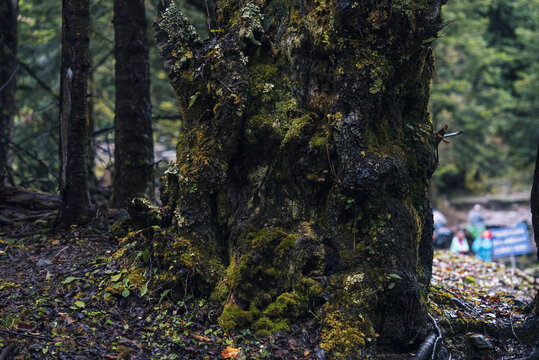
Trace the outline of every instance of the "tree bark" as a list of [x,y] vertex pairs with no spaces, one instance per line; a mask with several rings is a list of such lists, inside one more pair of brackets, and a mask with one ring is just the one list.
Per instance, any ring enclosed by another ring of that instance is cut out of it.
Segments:
[[115,161],[113,183],[113,204],[119,207],[123,206],[128,197],[141,196],[147,193],[149,184],[153,181],[153,144],[151,114],[149,64],[149,55],[144,4],[143,0],[114,0],[115,55],[116,59],[115,70],[116,82],[115,153]]
[[60,174],[59,182],[60,196],[60,220],[65,225],[75,224],[83,221],[90,213],[92,208],[88,188],[88,125],[87,102],[87,89],[89,66],[89,5],[88,0],[62,0],[62,51],[60,89]]
[[431,276],[432,256],[432,214],[427,193],[430,178],[437,165],[432,124],[427,109],[430,81],[434,72],[434,58],[430,45],[441,25],[440,1],[315,1],[255,1],[223,0],[217,2],[218,30],[216,37],[202,42],[181,12],[169,1],[162,2],[154,27],[157,46],[180,103],[184,123],[177,149],[177,161],[170,165],[162,182],[163,226],[173,225],[180,236],[172,252],[182,261],[174,262],[172,269],[188,275],[194,290],[212,292],[212,299],[224,301],[225,308],[219,320],[223,329],[251,327],[261,336],[285,328],[298,318],[317,311],[323,322],[320,345],[332,356],[357,358],[376,343],[403,348],[426,337],[426,296]]
[[0,26],[0,59],[2,59],[0,66],[0,170],[0,187],[7,185],[10,181],[10,156],[9,143],[11,139],[11,132],[13,128],[13,119],[15,111],[16,72],[18,68],[16,56],[17,54],[17,22],[18,4],[17,0],[5,0],[0,5],[0,19],[2,19]]

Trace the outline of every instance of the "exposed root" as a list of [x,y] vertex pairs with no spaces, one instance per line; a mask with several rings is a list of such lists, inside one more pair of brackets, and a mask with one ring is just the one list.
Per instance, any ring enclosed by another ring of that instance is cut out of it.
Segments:
[[435,333],[430,333],[425,340],[419,348],[417,353],[413,359],[414,360],[426,360],[431,352],[434,346],[437,336]]
[[437,336],[434,342],[431,359],[434,359],[436,351],[436,347],[438,342],[442,337],[442,333],[436,321],[432,316],[433,315],[428,314],[430,320],[432,321],[437,332]]
[[413,359],[414,360],[426,360],[431,353],[431,359],[434,359],[436,353],[436,349],[438,342],[442,337],[442,332],[433,316],[429,314],[427,315],[432,322],[437,333],[432,333],[428,335],[424,342],[420,346],[417,353]]

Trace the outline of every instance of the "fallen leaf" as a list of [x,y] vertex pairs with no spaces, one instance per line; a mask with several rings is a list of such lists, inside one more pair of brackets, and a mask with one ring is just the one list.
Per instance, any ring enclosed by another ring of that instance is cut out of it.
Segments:
[[70,276],[66,278],[62,283],[63,284],[68,284],[78,279],[75,277]]
[[221,354],[222,357],[224,358],[228,358],[235,359],[239,353],[240,353],[241,349],[235,348],[228,346],[227,347]]
[[67,321],[68,323],[72,323],[76,321],[69,315],[66,313],[60,312],[57,314],[61,316],[63,320]]
[[203,341],[210,341],[211,339],[209,337],[195,334],[193,334],[192,337],[198,340]]
[[297,341],[294,339],[290,339],[289,338],[288,343],[290,347],[293,351],[296,350],[296,349],[298,345]]

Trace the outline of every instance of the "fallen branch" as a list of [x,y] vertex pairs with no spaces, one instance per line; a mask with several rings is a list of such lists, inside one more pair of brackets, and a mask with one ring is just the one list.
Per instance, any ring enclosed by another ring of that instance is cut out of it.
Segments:
[[34,210],[57,210],[59,205],[59,196],[55,194],[34,191],[9,187],[5,187],[1,189],[0,196],[0,201],[4,204],[8,204]]
[[28,220],[41,219],[47,217],[51,215],[55,215],[57,212],[58,211],[48,211],[50,212],[45,212],[33,215],[18,217],[17,217],[10,220],[15,222]]

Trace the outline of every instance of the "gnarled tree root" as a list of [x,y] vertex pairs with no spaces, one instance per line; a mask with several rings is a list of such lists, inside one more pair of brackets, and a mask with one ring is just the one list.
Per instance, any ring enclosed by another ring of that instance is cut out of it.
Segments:
[[423,343],[420,347],[417,353],[413,359],[416,360],[424,360],[428,358],[429,354],[432,354],[431,359],[434,359],[436,352],[437,345],[439,341],[442,337],[442,333],[436,321],[432,316],[433,315],[428,314],[429,318],[432,322],[436,331],[436,333],[429,334]]
[[437,337],[436,333],[432,333],[427,336],[427,337],[423,343],[422,343],[413,359],[414,360],[425,360],[428,358],[432,351],[436,341]]

